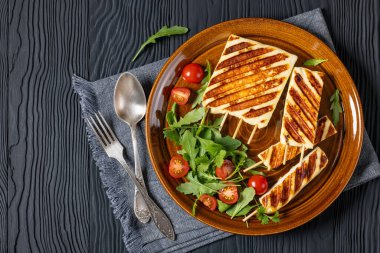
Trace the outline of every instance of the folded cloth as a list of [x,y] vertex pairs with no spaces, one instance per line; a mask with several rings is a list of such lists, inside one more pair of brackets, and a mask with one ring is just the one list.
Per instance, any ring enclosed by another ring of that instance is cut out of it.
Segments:
[[[92,155],[100,171],[100,176],[105,188],[116,218],[120,220],[124,231],[123,238],[126,247],[129,252],[185,252],[232,235],[231,234],[217,230],[200,222],[183,211],[169,196],[159,182],[153,169],[147,152],[144,133],[145,124],[143,120],[138,127],[138,142],[143,172],[149,193],[156,202],[161,206],[172,222],[176,233],[176,240],[172,241],[165,238],[155,227],[154,223],[142,224],[137,221],[133,212],[133,205],[134,187],[125,170],[115,161],[107,156],[92,133],[87,126],[87,135],[92,151]],[[103,114],[114,130],[119,139],[126,149],[126,160],[133,169],[133,151],[130,133],[128,126],[117,118],[113,108],[113,95],[114,87],[119,75],[115,75],[95,82],[89,82],[77,76],[73,76],[73,87],[79,95],[83,119],[99,111]],[[363,146],[359,162],[354,175],[346,188],[350,189],[368,181],[380,175],[380,166],[377,156],[369,139],[365,132]],[[291,18],[285,21],[306,29],[322,39],[333,49],[333,45],[320,8]],[[155,62],[129,71],[139,78],[147,96],[156,77],[166,60]]]

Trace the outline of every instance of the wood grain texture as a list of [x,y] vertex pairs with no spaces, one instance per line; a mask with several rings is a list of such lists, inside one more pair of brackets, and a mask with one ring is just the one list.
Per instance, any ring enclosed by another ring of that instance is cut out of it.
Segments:
[[[122,232],[119,223],[114,218],[84,137],[84,130],[77,97],[71,89],[71,74],[75,73],[93,80],[167,57],[188,38],[204,28],[225,20],[243,17],[266,17],[282,19],[320,6],[323,10],[339,56],[355,80],[362,99],[367,129],[379,155],[380,138],[378,134],[380,115],[378,98],[380,94],[379,0],[346,1],[342,0],[262,0],[258,1],[208,0],[87,0],[82,1],[68,0],[57,1],[39,0],[1,0],[0,5],[0,69],[2,73],[0,80],[0,139],[2,147],[0,151],[0,253],[7,247],[10,252],[126,252],[121,239]],[[311,222],[296,230],[274,236],[262,237],[248,237],[236,236],[203,247],[195,252],[333,252],[379,252],[380,220],[379,194],[380,180],[376,180],[345,193],[328,210]],[[157,44],[149,46],[134,63],[129,62],[144,39],[164,25],[187,25],[191,30],[188,35],[163,39]]]
[[8,51],[8,5],[6,0],[1,0],[0,3],[0,69],[1,73],[0,78],[0,252],[7,252],[7,215],[8,211],[7,204],[7,186],[8,168],[7,163],[8,151],[7,147],[8,143],[8,127],[7,123],[8,113],[8,57],[7,53]]
[[[380,152],[380,143],[376,130],[379,118],[379,105],[376,98],[380,93],[378,84],[380,79],[379,73],[376,67],[379,62],[378,18],[379,8],[377,1],[364,1],[351,5],[339,0],[331,1],[273,1],[173,1],[97,1],[90,7],[90,76],[92,80],[118,73],[124,70],[145,64],[168,56],[188,38],[205,28],[223,21],[243,17],[265,17],[281,19],[301,13],[318,7],[322,8],[339,55],[355,80],[362,99],[366,99],[367,103],[363,103],[367,128],[378,153]],[[247,237],[235,236],[221,242],[212,244],[196,251],[203,252],[228,252],[232,250],[240,252],[272,252],[276,251],[295,252],[303,252],[307,250],[311,252],[330,252],[335,249],[341,251],[354,252],[366,245],[376,245],[372,239],[380,235],[377,228],[368,224],[365,218],[357,218],[357,214],[362,211],[361,205],[355,205],[358,201],[365,205],[373,205],[371,216],[375,222],[379,222],[380,209],[377,202],[372,193],[380,184],[378,180],[368,185],[343,194],[336,204],[310,223],[297,230],[275,236],[263,237]],[[149,46],[134,63],[130,62],[134,53],[142,42],[164,24],[169,25],[184,25],[189,27],[190,31],[188,35],[163,39],[157,44]],[[362,64],[357,65],[359,59],[367,64],[371,63],[371,82],[362,82],[366,79],[360,71]],[[352,243],[346,244],[351,240],[364,237],[368,234],[370,239],[361,240],[355,248],[351,248]],[[375,90],[376,96],[365,91],[370,86]],[[356,221],[355,225],[350,224],[352,219]],[[357,35],[350,32],[354,28]],[[102,227],[98,233],[104,233]],[[362,41],[363,36],[368,39]],[[272,243],[275,238],[277,243]]]
[[88,179],[89,155],[77,97],[71,87],[71,76],[74,72],[87,77],[88,69],[88,39],[87,34],[88,6],[86,1],[8,1],[9,19],[9,42],[8,57],[9,61],[8,122],[8,167],[8,252],[84,252],[88,251],[89,225],[89,183]]

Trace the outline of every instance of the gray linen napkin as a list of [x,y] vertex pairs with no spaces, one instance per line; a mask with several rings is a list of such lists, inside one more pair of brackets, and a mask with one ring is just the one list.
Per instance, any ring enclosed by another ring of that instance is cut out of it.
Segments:
[[[160,184],[150,162],[146,147],[144,133],[145,121],[138,126],[138,140],[143,171],[149,192],[170,218],[173,223],[176,234],[176,241],[171,241],[167,239],[157,230],[152,222],[141,224],[135,219],[133,211],[133,202],[134,188],[124,169],[115,161],[107,157],[87,125],[87,133],[93,156],[100,171],[100,175],[115,215],[121,222],[124,232],[123,239],[128,252],[185,252],[232,235],[208,226],[196,220],[175,204]],[[133,169],[133,154],[130,133],[127,125],[119,120],[114,112],[112,99],[115,83],[119,75],[115,75],[95,82],[89,82],[77,76],[73,76],[73,87],[79,95],[83,118],[93,115],[97,110],[101,111],[116,133],[120,141],[126,148],[126,158]],[[354,175],[346,188],[346,190],[366,182],[380,175],[380,166],[377,156],[369,139],[365,132],[363,146],[359,162]],[[306,29],[322,39],[333,49],[333,44],[320,8],[291,18],[285,21]],[[143,86],[147,97],[158,73],[167,59],[165,59],[129,71],[138,77]]]

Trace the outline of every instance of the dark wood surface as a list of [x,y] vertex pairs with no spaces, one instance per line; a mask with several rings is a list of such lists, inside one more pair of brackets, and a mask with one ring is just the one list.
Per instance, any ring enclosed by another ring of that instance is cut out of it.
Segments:
[[[318,7],[322,7],[339,56],[347,67],[356,83],[362,99],[365,118],[365,124],[376,150],[380,154],[379,116],[380,77],[379,26],[380,4],[378,0],[347,1],[343,0],[287,0],[243,1],[169,0],[165,1],[93,0],[84,1],[66,0],[59,1],[37,0],[0,0],[0,143],[0,252],[102,252],[126,252],[121,239],[122,230],[119,223],[114,218],[94,164],[85,138],[78,100],[71,87],[71,75],[75,73],[88,79],[93,80],[169,56],[185,40],[204,28],[225,20],[243,17],[267,17],[281,19]],[[330,208],[310,223],[291,231],[277,235],[261,237],[250,237],[236,236],[200,248],[195,252],[380,252],[380,214],[379,195],[380,181],[379,179],[342,194]],[[130,62],[134,52],[147,37],[165,24],[170,25],[184,25],[190,28],[189,35],[164,39],[144,52],[134,64]]]

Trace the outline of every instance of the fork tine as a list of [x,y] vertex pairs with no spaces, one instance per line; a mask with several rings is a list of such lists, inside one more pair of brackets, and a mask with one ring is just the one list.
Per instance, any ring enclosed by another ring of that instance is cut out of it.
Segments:
[[86,119],[87,122],[95,134],[97,138],[103,147],[104,148],[106,144],[105,144],[103,139],[100,137],[95,129],[89,119]]
[[104,121],[103,123],[102,121],[99,117],[98,114],[95,114],[95,116],[97,119],[104,133],[110,141],[110,142],[114,141],[113,139],[108,132],[105,126],[103,125],[107,125],[108,127],[108,124]]
[[98,111],[98,113],[102,119],[104,123],[112,137],[115,142],[117,139],[117,138],[112,130],[104,118],[100,111]]
[[101,129],[103,128],[99,126],[96,122],[93,117],[90,117],[91,121],[92,119],[93,125],[97,131],[99,135],[103,138],[103,142],[105,143],[105,147],[106,146],[111,143],[112,140],[107,139],[106,135],[105,137]]

